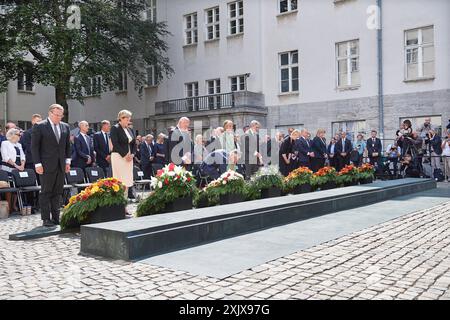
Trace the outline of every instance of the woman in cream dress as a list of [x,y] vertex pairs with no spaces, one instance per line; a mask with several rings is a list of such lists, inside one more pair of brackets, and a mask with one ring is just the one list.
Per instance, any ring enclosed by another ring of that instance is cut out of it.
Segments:
[[136,151],[136,143],[134,135],[132,131],[129,127],[132,114],[129,110],[121,110],[118,115],[118,123],[111,128],[110,136],[111,140],[111,157],[112,175],[123,183],[127,188],[125,191],[125,196],[128,196],[128,188],[133,187],[133,161]]

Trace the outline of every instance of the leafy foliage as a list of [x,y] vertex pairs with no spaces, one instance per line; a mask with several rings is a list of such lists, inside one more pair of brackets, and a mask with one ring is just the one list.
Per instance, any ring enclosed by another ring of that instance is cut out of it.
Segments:
[[195,179],[191,173],[181,166],[177,166],[172,163],[163,168],[164,169],[158,171],[156,177],[153,177],[151,185],[154,190],[149,196],[138,205],[136,216],[144,216],[158,214],[162,212],[166,206],[166,204],[172,202],[177,199],[192,196],[195,200],[197,191]]
[[346,165],[338,174],[337,179],[337,183],[340,184],[345,184],[357,182],[359,179],[359,172],[357,167],[353,165]]
[[375,176],[375,170],[374,166],[368,163],[365,163],[367,164],[363,164],[360,168],[359,166],[358,171],[359,175],[358,176],[360,180],[373,180]]
[[291,191],[298,186],[307,184],[311,184],[313,175],[313,173],[309,168],[305,167],[301,167],[297,169],[292,171],[284,180],[285,185],[284,186],[286,192],[290,192]]
[[0,16],[0,87],[10,80],[17,79],[19,66],[23,64],[24,59],[29,53],[33,60],[32,69],[34,81],[43,85],[55,87],[55,97],[57,102],[67,108],[67,99],[73,98],[83,102],[84,88],[89,86],[91,77],[102,76],[101,91],[107,91],[117,88],[121,72],[126,71],[135,84],[135,89],[141,93],[146,80],[146,68],[151,65],[155,66],[158,79],[173,72],[166,55],[168,47],[164,39],[170,35],[165,23],[155,23],[148,19],[143,19],[143,13],[146,7],[146,0],[127,1],[79,0],[74,3],[79,7],[81,20],[79,28],[69,28],[74,13],[68,10],[74,2],[70,0],[54,0],[50,1],[31,0],[27,1],[6,1],[9,5],[5,13]]
[[283,186],[283,177],[279,171],[278,166],[272,166],[268,167],[263,167],[256,173],[251,177],[250,184],[253,184],[255,188],[259,190],[273,188],[271,187],[276,187],[281,189]]
[[79,194],[74,196],[69,200],[69,204],[64,208],[61,220],[61,228],[66,229],[75,225],[85,224],[88,220],[89,214],[93,212],[100,207],[106,207],[118,205],[126,205],[127,201],[124,194],[125,192],[125,187],[121,182],[114,178],[110,178],[106,179],[102,179],[88,187]]

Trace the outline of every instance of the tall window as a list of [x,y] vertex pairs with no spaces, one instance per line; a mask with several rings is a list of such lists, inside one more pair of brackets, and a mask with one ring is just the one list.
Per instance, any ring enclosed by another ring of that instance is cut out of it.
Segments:
[[339,133],[343,132],[347,132],[347,137],[353,141],[356,141],[357,136],[359,133],[363,134],[366,139],[369,138],[365,135],[367,135],[366,122],[365,120],[361,120],[359,121],[352,121],[336,122],[332,123],[332,132],[333,136]]
[[147,71],[147,86],[150,87],[154,87],[158,85],[159,83],[157,71],[155,66],[153,65],[152,65],[148,67],[146,71]]
[[152,22],[157,22],[157,12],[156,1],[158,0],[147,0],[146,3],[146,18]]
[[221,93],[221,83],[220,79],[215,79],[213,80],[209,80],[206,82],[208,95],[212,95],[208,98],[208,107],[211,108],[215,108],[220,107],[221,98],[219,94]]
[[297,4],[297,0],[279,0],[279,13],[283,13],[297,10],[298,8]]
[[244,12],[243,1],[236,1],[228,4],[229,18],[229,34],[232,35],[239,34],[244,32]]
[[230,84],[231,90],[232,92],[245,91],[247,88],[246,80],[246,76],[244,75],[238,75],[240,76],[236,76],[230,77]]
[[101,76],[98,76],[90,78],[89,79],[88,87],[84,89],[87,96],[91,96],[100,95],[102,90],[102,78]]
[[406,73],[406,79],[411,80],[423,78],[430,78],[435,76],[434,30],[433,26],[428,27],[405,31],[405,37]]
[[339,43],[336,46],[337,57],[338,87],[343,87],[356,86],[360,85],[359,57],[359,40],[350,41]]
[[17,86],[18,91],[24,91],[33,92],[34,90],[34,82],[33,69],[33,65],[29,62],[25,62],[20,66],[18,71]]
[[127,83],[128,81],[127,76],[127,72],[125,71],[119,73],[119,77],[117,83],[117,91],[121,92],[122,91],[127,91]]
[[194,44],[198,43],[198,28],[197,17],[197,13],[193,13],[193,14],[186,15],[184,18],[185,22],[185,44],[188,45]]
[[214,7],[216,8],[207,9],[205,13],[206,17],[206,39],[208,40],[212,40],[219,39],[220,37],[220,14],[219,7]]
[[287,52],[279,54],[280,79],[280,92],[282,93],[299,92],[299,72],[298,55],[298,51],[290,51],[292,52]]
[[199,89],[198,82],[193,82],[191,83],[186,83],[185,86],[187,102],[187,106],[189,111],[194,111],[194,108],[198,109],[199,100],[194,97],[198,97],[199,93]]

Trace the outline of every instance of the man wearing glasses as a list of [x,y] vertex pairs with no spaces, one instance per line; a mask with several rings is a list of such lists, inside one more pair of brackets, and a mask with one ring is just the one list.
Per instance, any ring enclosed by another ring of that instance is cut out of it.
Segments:
[[33,161],[35,164],[35,170],[40,176],[41,186],[40,199],[41,215],[44,227],[51,227],[59,224],[59,218],[64,182],[64,174],[70,171],[71,154],[70,141],[70,130],[69,126],[61,121],[64,115],[64,108],[58,104],[54,104],[49,107],[48,118],[36,124],[32,130],[32,140],[31,144]]

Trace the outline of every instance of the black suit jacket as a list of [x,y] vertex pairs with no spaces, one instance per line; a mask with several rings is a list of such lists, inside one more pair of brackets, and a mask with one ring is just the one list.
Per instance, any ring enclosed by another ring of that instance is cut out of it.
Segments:
[[312,152],[312,145],[311,141],[307,141],[303,138],[301,136],[300,138],[296,140],[296,142],[294,146],[294,151],[298,151],[297,155],[298,161],[302,163],[306,163],[310,161],[310,157],[309,157],[308,153]]
[[[188,132],[182,132],[177,126],[169,135],[168,147],[169,145],[168,151],[168,155],[171,162],[177,165],[183,165],[181,158],[189,152],[191,153],[191,161],[193,161],[193,145],[191,137]],[[173,151],[176,147],[177,152],[178,149],[178,159],[172,156]]]
[[148,143],[144,142],[140,145],[140,156],[141,164],[143,167],[153,162],[151,160],[150,162],[150,157],[154,157],[155,153],[155,149],[153,145],[153,144],[147,146],[147,144]]
[[31,146],[33,163],[36,164],[41,163],[44,169],[44,172],[50,173],[59,170],[63,172],[65,171],[66,159],[71,159],[70,134],[70,128],[66,123],[60,122],[60,129],[61,135],[58,143],[52,127],[48,119],[46,119],[34,125],[32,129]]
[[369,138],[366,143],[367,143],[367,148],[369,157],[372,157],[373,153],[378,153],[378,156],[381,156],[382,150],[382,144],[380,139],[378,138],[375,139],[375,142],[373,142],[372,138]]
[[109,167],[110,165],[106,159],[107,156],[110,155],[110,151],[102,131],[98,131],[100,132],[95,133],[93,138],[94,148],[94,149],[96,153],[96,160],[97,164],[101,167]]
[[313,139],[311,148],[314,153],[315,158],[323,159],[327,153],[327,147],[325,139],[323,140],[319,137],[315,136],[314,139]]
[[335,153],[339,155],[339,157],[341,153],[347,153],[347,156],[349,156],[351,151],[353,150],[353,147],[351,141],[348,139],[345,140],[345,145],[343,149],[342,140],[341,138],[336,144],[335,147]]
[[26,164],[33,164],[32,155],[31,145],[32,133],[32,127],[24,132],[20,140],[26,159]]
[[128,141],[128,137],[123,129],[120,125],[121,124],[117,124],[111,127],[110,136],[113,148],[112,148],[111,152],[119,153],[124,158],[129,152],[135,156],[136,150],[136,142],[135,137],[133,133],[129,128],[127,129],[131,136],[133,138],[131,142]]
[[94,147],[91,139],[88,135],[88,139],[89,147],[84,137],[83,137],[81,133],[74,139],[74,151],[72,155],[72,161],[71,166],[75,168],[81,168],[83,169],[87,167],[87,163],[89,156],[92,161],[90,165],[95,161]]

